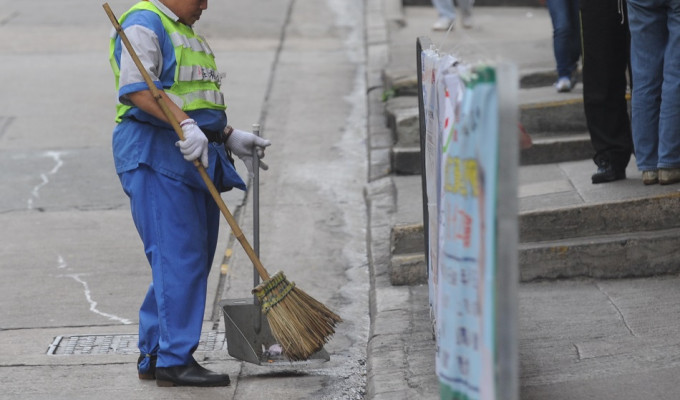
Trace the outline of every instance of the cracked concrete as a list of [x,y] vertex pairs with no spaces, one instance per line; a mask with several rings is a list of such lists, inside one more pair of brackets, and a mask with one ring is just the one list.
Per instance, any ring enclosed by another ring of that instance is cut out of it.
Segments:
[[618,313],[622,321],[632,336],[637,336],[633,331],[626,321],[626,317],[622,311],[616,303],[603,287],[597,282],[594,282],[595,285],[601,293],[603,293],[607,298],[611,304],[615,309]]
[[[680,338],[677,334],[680,310],[680,277],[675,275],[648,278],[609,280],[582,279],[541,281],[520,284],[520,368],[521,398],[525,400],[597,398],[601,399],[678,398],[680,391],[673,382],[660,379],[680,367]],[[657,397],[650,397],[649,393],[656,393]]]

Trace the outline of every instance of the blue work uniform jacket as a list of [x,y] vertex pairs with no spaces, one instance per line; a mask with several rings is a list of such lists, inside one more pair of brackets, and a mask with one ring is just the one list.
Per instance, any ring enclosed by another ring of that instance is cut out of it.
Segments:
[[[128,110],[114,130],[112,142],[115,167],[118,174],[135,169],[143,164],[160,173],[196,188],[208,190],[193,163],[185,160],[175,144],[179,138],[170,125],[135,107]],[[123,30],[136,25],[152,32],[157,39],[157,50],[161,54],[148,54],[148,43],[143,47],[147,50],[146,59],[160,58],[163,62],[155,68],[158,80],[154,82],[158,88],[170,88],[174,83],[177,65],[173,43],[157,13],[146,10],[139,10],[127,16],[123,24]],[[209,166],[206,170],[220,192],[236,187],[245,190],[245,184],[236,171],[222,144],[211,142],[209,148]],[[227,124],[227,117],[224,111],[211,109],[186,111],[190,118],[194,119],[204,132],[222,132]],[[126,95],[149,88],[144,81],[125,84],[119,88],[118,96],[120,103],[126,103]],[[113,56],[120,69],[122,45],[120,37],[116,37]],[[172,18],[177,19],[168,10],[159,7],[160,11]],[[130,40],[135,48],[134,36]],[[121,75],[126,72],[121,69]]]

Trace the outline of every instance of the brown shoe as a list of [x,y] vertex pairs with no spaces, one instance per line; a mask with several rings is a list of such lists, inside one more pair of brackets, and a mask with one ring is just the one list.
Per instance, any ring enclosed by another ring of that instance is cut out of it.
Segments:
[[657,170],[650,170],[646,171],[642,171],[642,181],[644,185],[650,185],[659,183],[659,175]]
[[660,168],[658,172],[658,180],[661,185],[666,185],[680,182],[680,168]]

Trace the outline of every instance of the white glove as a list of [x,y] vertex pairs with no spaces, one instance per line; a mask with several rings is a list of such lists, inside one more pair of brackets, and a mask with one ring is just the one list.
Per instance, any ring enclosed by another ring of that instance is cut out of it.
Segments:
[[185,119],[180,123],[184,136],[184,140],[177,141],[175,145],[180,148],[185,160],[189,161],[193,161],[199,158],[204,168],[208,168],[208,139],[193,119]]
[[[227,140],[226,145],[232,153],[239,157],[245,164],[250,177],[254,175],[253,162],[253,153],[255,149],[257,151],[257,155],[260,159],[264,157],[264,148],[271,145],[270,141],[262,138],[249,132],[234,129]],[[260,161],[259,165],[262,170],[267,170],[268,166],[264,163]]]

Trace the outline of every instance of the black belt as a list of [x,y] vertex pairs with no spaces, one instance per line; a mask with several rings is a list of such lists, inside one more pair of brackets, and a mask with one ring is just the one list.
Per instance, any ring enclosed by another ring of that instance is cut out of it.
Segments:
[[[221,144],[226,143],[228,138],[224,131],[214,131],[202,129],[202,130],[209,141]],[[145,124],[150,124],[149,122],[140,120],[132,116],[125,117],[140,123]]]
[[221,144],[226,142],[227,138],[226,134],[222,131],[216,131],[204,130],[205,129],[202,130],[210,142],[220,143]]

